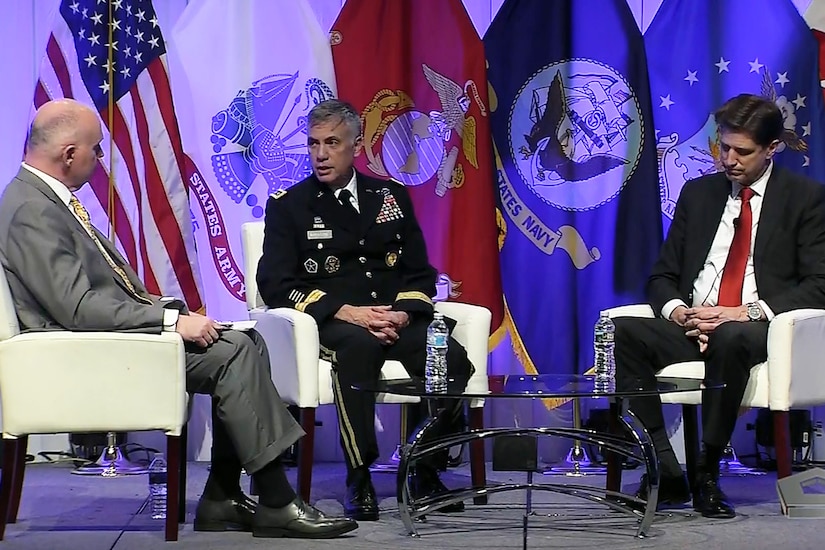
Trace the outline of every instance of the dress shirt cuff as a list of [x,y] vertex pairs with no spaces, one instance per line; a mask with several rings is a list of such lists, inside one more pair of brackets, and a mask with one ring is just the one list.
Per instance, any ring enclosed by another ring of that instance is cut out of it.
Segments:
[[761,308],[766,317],[766,321],[771,321],[775,315],[774,313],[764,300],[758,300],[757,302]]
[[661,311],[662,317],[668,320],[670,320],[673,312],[676,308],[681,306],[688,307],[683,300],[677,298],[669,301],[664,305]]
[[180,314],[180,310],[168,308],[163,310],[163,332],[174,332],[176,329],[176,325]]

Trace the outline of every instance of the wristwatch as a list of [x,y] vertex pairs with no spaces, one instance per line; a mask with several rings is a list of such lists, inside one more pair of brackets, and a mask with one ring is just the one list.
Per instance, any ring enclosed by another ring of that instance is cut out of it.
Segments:
[[763,312],[759,304],[755,302],[751,302],[746,305],[747,309],[747,315],[749,321],[760,321],[762,317]]

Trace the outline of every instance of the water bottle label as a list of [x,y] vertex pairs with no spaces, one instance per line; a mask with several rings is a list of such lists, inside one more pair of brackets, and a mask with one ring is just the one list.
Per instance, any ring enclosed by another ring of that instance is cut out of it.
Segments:
[[149,474],[149,483],[153,485],[158,484],[167,484],[167,472],[163,471],[158,472],[154,472],[150,471]]
[[444,334],[435,334],[431,336],[430,340],[432,346],[437,347],[447,347],[448,343],[448,336],[445,332]]

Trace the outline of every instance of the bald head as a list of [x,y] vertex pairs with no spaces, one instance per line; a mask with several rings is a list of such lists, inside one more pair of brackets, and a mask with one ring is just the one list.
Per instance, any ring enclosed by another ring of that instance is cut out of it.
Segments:
[[25,162],[59,180],[72,190],[79,188],[88,180],[95,168],[97,159],[102,156],[99,145],[102,138],[100,123],[95,112],[85,105],[70,99],[62,99],[46,103],[38,110],[32,123],[26,146]]

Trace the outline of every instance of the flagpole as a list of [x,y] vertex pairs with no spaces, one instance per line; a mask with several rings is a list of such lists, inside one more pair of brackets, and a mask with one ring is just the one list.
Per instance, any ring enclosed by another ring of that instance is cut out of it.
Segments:
[[108,94],[107,125],[109,129],[109,152],[108,175],[108,198],[107,213],[109,220],[109,240],[115,242],[115,222],[114,209],[115,196],[114,165],[114,155],[115,151],[113,117],[114,103],[114,68],[113,27],[112,23],[113,19],[113,9],[112,0],[107,0],[108,14],[108,44],[107,48],[108,66]]

